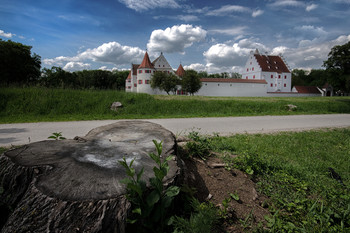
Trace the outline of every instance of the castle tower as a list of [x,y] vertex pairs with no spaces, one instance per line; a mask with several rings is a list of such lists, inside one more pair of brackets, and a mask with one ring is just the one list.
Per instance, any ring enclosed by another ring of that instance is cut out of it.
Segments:
[[137,69],[137,92],[140,93],[144,93],[153,94],[153,91],[150,84],[151,78],[155,70],[154,67],[149,58],[147,51],[146,52],[142,62],[138,68]]
[[182,65],[183,64],[180,64],[176,72],[174,73],[179,77],[183,77],[185,75],[185,71]]

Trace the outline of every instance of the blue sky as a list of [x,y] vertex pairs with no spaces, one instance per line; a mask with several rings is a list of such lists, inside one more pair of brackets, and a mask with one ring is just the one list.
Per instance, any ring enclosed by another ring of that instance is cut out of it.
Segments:
[[146,50],[154,60],[162,51],[172,67],[176,69],[180,63],[186,68],[206,71],[210,73],[229,72],[241,72],[251,50],[257,49],[261,52],[272,54],[282,54],[291,68],[320,69],[332,46],[347,43],[350,39],[350,0],[324,0],[312,1],[290,0],[203,0],[199,1],[181,0],[57,0],[0,0],[0,39],[11,40],[33,46],[32,51],[42,56],[42,67],[59,66],[70,71],[86,69],[129,69],[131,63],[140,63]]

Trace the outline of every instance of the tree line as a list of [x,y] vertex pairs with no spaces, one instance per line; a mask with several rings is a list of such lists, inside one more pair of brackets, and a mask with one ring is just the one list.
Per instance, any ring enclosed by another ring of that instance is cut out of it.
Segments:
[[[119,89],[121,90],[125,88],[125,79],[127,78],[129,71],[83,70],[85,71],[70,72],[66,71],[59,67],[45,68],[41,70],[41,57],[37,54],[30,52],[33,47],[9,40],[7,41],[0,39],[0,86],[31,86],[35,85],[48,87],[63,88],[88,89]],[[341,93],[350,93],[350,42],[343,45],[337,45],[332,48],[328,55],[328,59],[323,64],[324,69],[311,70],[310,73],[304,70],[296,69],[292,70],[292,86],[296,85],[309,86],[322,86],[327,83],[333,86],[335,91]],[[237,73],[230,74],[225,72],[218,74],[209,74],[204,71],[198,72],[192,70],[185,73],[189,75],[176,79],[173,77],[165,77],[165,81],[159,81],[159,77],[154,74],[152,85],[166,91],[167,93],[174,92],[174,82],[177,85],[182,85],[182,90],[192,93],[196,92],[195,90],[200,88],[200,83],[199,78],[241,78],[241,75]]]

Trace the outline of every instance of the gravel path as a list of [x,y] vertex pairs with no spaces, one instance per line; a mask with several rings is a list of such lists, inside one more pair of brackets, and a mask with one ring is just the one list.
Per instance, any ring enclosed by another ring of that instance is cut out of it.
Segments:
[[[218,133],[220,135],[230,135],[240,133],[267,133],[283,131],[296,131],[320,128],[350,127],[350,114],[328,114],[324,115],[303,115],[281,116],[267,116],[245,117],[200,118],[185,118],[163,119],[155,119],[145,120],[159,124],[171,131],[176,135],[184,135],[194,130],[206,134]],[[67,138],[73,138],[76,136],[84,136],[92,129],[104,125],[110,124],[120,120],[102,120],[100,121],[84,121],[62,122],[18,123],[20,124],[0,124],[0,147],[8,147],[12,145],[21,145],[37,141],[46,140],[48,136],[51,136],[53,132],[62,132],[62,135]]]

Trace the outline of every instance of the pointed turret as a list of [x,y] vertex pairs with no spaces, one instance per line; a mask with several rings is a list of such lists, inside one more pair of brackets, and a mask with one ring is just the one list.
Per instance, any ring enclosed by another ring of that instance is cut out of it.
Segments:
[[185,75],[185,71],[182,65],[183,64],[180,64],[176,72],[175,72],[177,76],[182,77]]
[[149,58],[147,51],[146,52],[142,62],[138,68],[138,69],[143,68],[151,68],[153,69],[154,67]]

